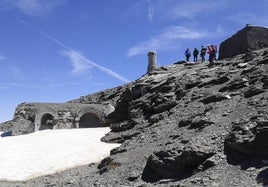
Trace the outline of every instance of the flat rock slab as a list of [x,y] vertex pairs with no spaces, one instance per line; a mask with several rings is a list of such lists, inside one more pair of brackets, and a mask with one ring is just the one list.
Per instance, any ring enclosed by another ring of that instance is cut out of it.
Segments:
[[0,138],[0,145],[1,149],[0,156],[0,181],[25,181],[40,176],[53,174],[57,172],[84,165],[91,163],[98,162],[110,154],[110,150],[121,145],[116,143],[110,144],[99,141],[103,136],[111,130],[107,127],[103,128],[68,129],[56,130],[49,130],[39,131],[31,134],[25,135],[6,137]]

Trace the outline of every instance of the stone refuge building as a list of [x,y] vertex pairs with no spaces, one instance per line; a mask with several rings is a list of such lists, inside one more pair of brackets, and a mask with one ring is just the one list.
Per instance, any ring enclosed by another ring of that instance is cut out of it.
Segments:
[[260,49],[267,47],[268,47],[268,28],[264,27],[254,26],[248,25],[239,31],[231,37],[227,39],[223,42],[220,44],[219,53],[219,59],[221,59],[233,57],[239,54],[241,54]]
[[48,129],[79,128],[83,128],[98,127],[107,126],[106,123],[107,116],[114,111],[114,107],[110,104],[92,104],[70,103],[21,103],[16,109],[14,116],[14,120],[18,121],[25,124],[24,126],[28,128],[23,131],[31,132]]

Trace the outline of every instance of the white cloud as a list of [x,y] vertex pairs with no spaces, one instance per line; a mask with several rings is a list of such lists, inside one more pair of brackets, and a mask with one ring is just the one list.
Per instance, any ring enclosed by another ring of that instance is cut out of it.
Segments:
[[13,87],[17,87],[20,86],[16,83],[13,83],[11,82],[9,83],[0,83],[0,89],[8,89]]
[[171,26],[166,29],[160,34],[150,38],[150,39],[137,45],[133,47],[128,50],[127,55],[129,57],[136,55],[143,54],[149,51],[150,50],[163,50],[175,48],[178,44],[178,40],[185,39],[199,39],[208,35],[207,34],[206,32],[202,32],[192,29],[186,27],[178,26]]
[[266,19],[261,19],[260,17],[264,16],[260,13],[257,17],[257,15],[249,11],[240,11],[235,14],[227,16],[226,18],[232,21],[239,23],[243,25],[249,24],[256,25],[262,25],[267,26],[268,22]]
[[88,72],[86,71],[92,68],[92,67],[96,67],[97,68],[101,71],[111,76],[124,82],[129,82],[131,81],[122,76],[107,68],[97,64],[92,61],[88,59],[78,52],[74,50],[65,50],[61,53],[65,56],[69,57],[71,61],[73,67],[73,71],[72,72],[77,75],[83,73]]
[[191,19],[195,17],[198,14],[210,11],[211,10],[215,9],[216,5],[215,3],[206,3],[202,1],[195,1],[194,3],[190,3],[186,1],[184,2],[186,3],[178,3],[174,5],[170,6],[170,11],[167,11],[166,14],[172,18],[175,19],[183,18],[187,18]]
[[215,1],[211,0],[204,0],[200,1],[192,0],[183,1],[175,0],[166,0],[164,1],[153,1],[151,2],[154,8],[154,13],[155,17],[158,17],[155,19],[164,19],[169,20],[176,19],[180,19],[184,20],[189,21],[189,19],[193,20],[197,17],[202,15],[206,15],[209,13],[216,12],[220,9],[228,5],[228,2],[225,0],[219,0]]
[[147,11],[148,15],[146,16],[148,16],[148,20],[151,22],[153,22],[153,18],[155,11],[155,10],[150,0],[147,0],[148,6],[148,10]]
[[63,0],[55,0],[51,1],[43,0],[2,0],[2,2],[0,2],[0,5],[2,10],[5,9],[15,8],[22,12],[22,13],[27,14],[33,16],[41,15],[47,12],[52,10],[59,5],[60,5],[65,1]]
[[93,62],[85,58],[79,53],[73,50],[64,50],[63,52],[62,50],[62,55],[67,57],[70,58],[72,65],[73,68],[72,73],[76,75],[79,74],[83,73],[92,68],[93,66],[92,64]]
[[102,71],[103,72],[111,76],[124,82],[131,82],[128,79],[120,75],[109,69],[97,64],[92,61],[88,59],[78,52],[74,50],[70,47],[61,42],[55,38],[38,29],[36,29],[26,22],[22,20],[19,20],[21,23],[35,30],[41,35],[49,40],[53,42],[59,46],[63,47],[65,50],[62,51],[61,54],[68,57],[71,60],[73,68],[73,73],[76,74],[84,73],[85,72],[93,67],[95,67]]

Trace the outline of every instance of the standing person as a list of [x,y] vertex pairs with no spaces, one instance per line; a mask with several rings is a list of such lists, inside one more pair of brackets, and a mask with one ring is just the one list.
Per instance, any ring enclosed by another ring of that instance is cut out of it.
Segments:
[[191,53],[188,47],[185,52],[186,61],[189,62],[189,59],[191,55]]
[[199,52],[196,47],[193,52],[194,60],[194,62],[197,62],[197,59]]
[[214,65],[214,61],[215,51],[212,46],[208,44],[207,47],[208,52],[207,52],[209,55],[209,66],[213,66]]
[[201,46],[201,51],[200,54],[202,63],[203,62],[205,61],[205,56],[207,49],[203,46]]

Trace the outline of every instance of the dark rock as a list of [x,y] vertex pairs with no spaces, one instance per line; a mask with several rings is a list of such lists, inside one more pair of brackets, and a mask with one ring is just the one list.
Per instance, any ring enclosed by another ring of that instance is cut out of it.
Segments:
[[158,90],[163,93],[167,93],[172,90],[173,87],[169,85],[165,85],[161,86]]
[[163,150],[161,151],[155,152],[150,156],[148,160],[149,166],[164,178],[176,178],[180,179],[185,178],[190,176],[194,170],[208,158],[212,156],[214,154],[214,150],[211,147],[203,145],[202,146],[198,145],[200,146],[192,146],[183,148],[181,147],[176,147],[176,149]]
[[225,86],[218,90],[221,92],[228,91],[226,90],[230,91],[237,90],[241,88],[243,88],[249,86],[248,81],[247,79],[243,78],[237,78],[231,81]]
[[251,67],[244,68],[241,74],[242,75],[252,72],[256,70],[257,70],[255,66]]
[[128,121],[124,121],[120,123],[116,123],[110,124],[110,128],[112,132],[118,132],[128,130],[134,127],[134,123]]
[[105,136],[101,138],[101,141],[109,143],[122,143],[124,140],[121,135],[116,133],[111,132],[105,135]]
[[126,152],[128,150],[125,148],[117,147],[113,149],[110,151],[111,156],[112,155],[114,155],[120,153]]
[[248,62],[252,60],[253,60],[254,56],[251,52],[248,52],[241,58],[244,59],[244,62]]
[[252,87],[251,87],[247,89],[244,94],[244,97],[247,98],[257,95],[266,91],[260,88]]
[[196,64],[197,63],[193,63],[189,62],[191,63],[188,62],[183,64],[185,65],[183,66],[189,67],[187,68],[191,68],[191,66],[195,66]]
[[107,158],[103,159],[97,167],[99,169],[99,173],[102,174],[105,172],[107,172],[107,171],[116,169],[116,168],[121,166],[121,164],[117,162],[116,162],[110,157],[105,157]]
[[164,117],[160,112],[160,114],[156,114],[151,116],[150,115],[149,122],[154,123],[159,121],[165,118]]
[[213,124],[215,124],[207,119],[203,118],[202,118],[199,116],[195,117],[191,122],[189,128],[192,129],[197,129],[195,128],[200,129],[201,129],[209,125]]
[[178,88],[175,92],[176,98],[176,100],[180,100],[181,99],[185,96],[187,92],[186,91],[183,87]]
[[262,55],[262,56],[267,57],[268,57],[268,51],[266,50],[265,50]]
[[257,176],[256,179],[259,184],[262,184],[262,186],[267,186],[268,184],[268,169],[266,169],[262,170]]
[[268,58],[265,59],[258,62],[256,63],[259,64],[268,64]]
[[263,89],[268,89],[268,75],[267,75],[265,76],[260,80],[263,82]]
[[204,97],[206,98],[200,100],[200,102],[201,102],[205,104],[213,103],[216,102],[221,101],[226,99],[228,98],[224,95],[217,93],[213,94],[209,96]]
[[203,83],[199,80],[195,81],[191,81],[188,83],[186,83],[185,87],[187,88],[185,89],[190,89],[195,87],[201,83]]
[[214,166],[217,164],[215,160],[213,159],[210,158],[212,157],[208,158],[208,159],[204,161],[203,165],[203,169],[205,170]]
[[124,140],[128,140],[140,134],[140,132],[134,132],[128,131],[121,134],[121,135]]
[[101,141],[108,143],[122,143],[126,140],[128,140],[138,135],[139,133],[140,135],[140,132],[124,131],[119,134],[119,133],[110,132],[105,135],[105,136],[101,138]]
[[100,174],[102,174],[102,173],[107,171],[107,166],[114,160],[110,158],[112,157],[107,157],[103,159],[97,167],[100,171]]
[[159,113],[163,112],[167,110],[169,110],[178,104],[177,103],[175,100],[169,100],[171,101],[167,101],[154,107],[153,108],[154,113]]
[[178,126],[180,127],[184,127],[190,125],[190,124],[192,121],[193,120],[186,118],[188,119],[181,119],[181,121],[180,121]]
[[129,174],[128,175],[127,180],[131,182],[134,181],[140,177],[140,174],[137,172],[134,171]]
[[232,129],[232,130],[225,140],[225,144],[226,148],[229,148],[240,153],[264,159],[268,159],[268,145],[263,142],[268,142],[268,116],[254,116],[250,119],[246,120],[233,124]]
[[204,82],[198,85],[199,88],[209,85],[219,85],[229,81],[231,79],[227,76],[222,76],[216,79],[213,79],[207,82]]
[[188,62],[186,61],[179,61],[177,62],[173,63],[175,64],[184,64]]

